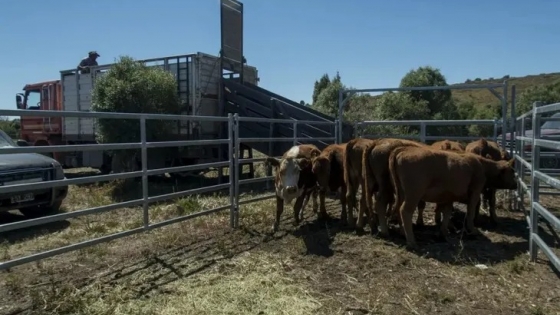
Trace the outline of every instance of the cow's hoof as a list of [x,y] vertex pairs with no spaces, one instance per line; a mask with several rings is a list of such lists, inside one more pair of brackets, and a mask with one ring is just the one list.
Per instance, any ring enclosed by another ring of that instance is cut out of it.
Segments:
[[279,226],[277,224],[273,224],[273,226],[271,228],[271,232],[272,234],[276,233],[279,229]]
[[356,227],[355,230],[356,235],[359,235],[360,236],[365,234],[365,232],[363,228],[364,227]]

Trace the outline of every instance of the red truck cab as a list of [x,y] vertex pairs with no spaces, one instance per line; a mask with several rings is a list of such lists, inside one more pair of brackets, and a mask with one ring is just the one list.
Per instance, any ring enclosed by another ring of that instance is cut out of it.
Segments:
[[[62,88],[59,80],[56,80],[24,85],[23,92],[16,95],[16,103],[18,109],[33,110],[49,110],[62,111]],[[23,116],[20,119],[21,128],[20,131],[20,137],[30,145],[35,146],[57,145],[62,143],[62,117],[45,117]],[[61,162],[62,160],[62,153],[47,154]],[[40,101],[35,104],[31,104],[37,99]]]

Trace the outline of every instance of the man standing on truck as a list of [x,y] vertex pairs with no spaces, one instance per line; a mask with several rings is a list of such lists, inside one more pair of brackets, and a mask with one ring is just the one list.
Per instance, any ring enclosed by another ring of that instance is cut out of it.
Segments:
[[88,55],[88,57],[82,59],[77,68],[80,72],[80,74],[85,74],[90,73],[90,67],[93,66],[98,66],[96,59],[101,56],[95,51],[90,51]]

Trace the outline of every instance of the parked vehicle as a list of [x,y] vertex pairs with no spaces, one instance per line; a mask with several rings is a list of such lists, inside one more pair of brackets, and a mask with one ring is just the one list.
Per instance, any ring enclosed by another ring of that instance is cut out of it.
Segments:
[[[540,167],[544,169],[560,169],[560,151],[541,147],[541,154]],[[560,141],[560,121],[545,121],[540,127],[541,139],[551,140]],[[511,141],[516,136],[514,132],[512,137],[511,133],[506,133],[506,147],[508,150],[512,144],[516,149],[516,141]],[[525,154],[530,155],[532,147],[530,143],[525,143],[524,148]],[[525,130],[525,136],[529,138],[533,136],[532,128]],[[550,117],[560,119],[560,113],[555,113]],[[498,135],[498,142],[501,143],[501,135]]]
[[[35,153],[17,153],[15,154],[0,154],[0,186],[35,183],[53,180],[62,180],[66,179],[62,166],[54,159],[44,155]],[[39,216],[57,212],[60,208],[63,201],[67,197],[68,186],[48,188],[34,190],[30,190],[13,193],[6,193],[0,194],[0,212],[17,209],[25,215],[31,217]],[[4,131],[0,130],[0,149],[18,146]],[[27,145],[24,141],[21,145]]]
[[[149,67],[159,67],[172,73],[177,81],[177,92],[182,103],[180,111],[183,115],[215,116],[226,115],[220,105],[219,99],[222,74],[219,57],[199,52],[195,54],[156,58],[141,61]],[[109,64],[92,67],[91,73],[79,74],[75,69],[61,71],[59,80],[24,85],[24,92],[16,95],[17,108],[30,110],[77,111],[90,111],[92,91],[97,77],[101,76],[113,65]],[[33,146],[88,144],[96,144],[96,129],[95,118],[63,117],[43,117],[21,116],[21,138]],[[211,162],[222,160],[218,155],[218,150],[210,146],[192,147],[187,150],[169,150],[170,153],[164,156],[152,150],[148,152],[148,165],[149,169]],[[84,152],[55,152],[50,155],[66,168],[85,167],[96,168],[107,174],[112,169],[111,160],[104,151],[88,151]],[[210,122],[184,122],[177,122],[177,127],[172,140],[188,140],[215,139],[221,137],[220,123]],[[256,67],[244,65],[244,81],[256,85],[259,81]],[[39,99],[38,103],[31,104],[32,98]]]

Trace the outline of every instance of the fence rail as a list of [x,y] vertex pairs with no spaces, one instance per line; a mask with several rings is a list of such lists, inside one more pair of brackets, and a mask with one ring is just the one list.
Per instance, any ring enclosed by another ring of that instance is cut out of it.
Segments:
[[[142,226],[129,230],[6,261],[0,263],[0,270],[11,268],[15,266],[64,253],[209,214],[229,210],[230,227],[239,227],[240,206],[253,202],[274,198],[274,193],[252,198],[240,198],[240,189],[243,185],[265,183],[269,189],[273,180],[272,171],[269,166],[264,177],[243,179],[239,177],[243,164],[264,162],[265,158],[242,158],[242,147],[255,143],[269,143],[269,148],[274,142],[294,145],[316,141],[327,143],[336,143],[340,135],[339,122],[311,121],[299,121],[287,119],[270,119],[243,117],[231,114],[227,117],[108,113],[39,111],[27,110],[0,110],[0,116],[17,116],[26,115],[38,117],[83,117],[109,119],[138,119],[140,123],[140,142],[109,144],[62,145],[43,147],[25,147],[3,148],[0,154],[112,150],[136,149],[141,151],[141,170],[123,173],[93,176],[83,178],[54,180],[47,182],[0,186],[0,196],[26,190],[39,189],[104,182],[120,179],[141,178],[142,197],[133,200],[0,225],[0,233],[11,231],[93,214],[99,214],[127,207],[142,207]],[[538,224],[541,217],[558,230],[560,221],[540,203],[539,196],[546,194],[560,194],[560,192],[542,191],[546,187],[560,189],[560,180],[549,176],[556,170],[540,168],[539,158],[551,153],[541,152],[540,147],[560,150],[560,142],[543,139],[538,128],[540,122],[547,119],[539,116],[560,109],[560,104],[541,106],[535,104],[533,110],[516,119],[515,129],[520,131],[515,133],[516,148],[525,148],[526,143],[531,145],[531,153],[523,149],[514,149],[519,186],[514,196],[516,208],[523,210],[524,195],[528,195],[531,200],[530,212],[525,215],[531,229],[530,258],[535,260],[538,248],[542,250],[560,271],[560,261],[543,241],[539,235]],[[363,137],[393,137],[408,138],[423,141],[446,139],[453,140],[475,140],[479,137],[453,136],[431,136],[426,131],[427,126],[493,125],[492,139],[497,140],[498,130],[502,124],[501,120],[425,121],[415,120],[413,121],[365,121],[355,124],[357,135]],[[195,141],[172,141],[148,142],[146,134],[146,122],[153,119],[221,122],[228,125],[227,138]],[[228,145],[228,160],[218,162],[148,169],[148,150],[156,148],[181,146],[187,147],[202,145]],[[225,183],[153,196],[149,194],[148,177],[162,174],[229,167],[229,180]],[[155,223],[150,220],[149,206],[154,203],[195,194],[224,190],[229,189],[229,204]],[[252,122],[267,123],[275,125],[285,124],[290,125],[293,132],[291,137],[275,138],[266,133],[261,137],[240,137],[240,125]],[[393,135],[374,135],[362,134],[363,129],[375,125],[420,126],[420,134],[403,136]],[[300,131],[300,125],[331,125],[334,131],[332,137],[310,138]],[[530,138],[525,135],[525,121],[531,116],[533,133]],[[523,174],[530,177],[530,183],[525,183]]]
[[[560,150],[560,141],[547,140],[543,140],[541,133],[540,122],[552,119],[542,117],[542,115],[560,110],[560,103],[552,104],[544,106],[539,102],[534,102],[532,110],[520,116],[516,119],[515,130],[515,136],[516,148],[521,148],[514,151],[514,155],[517,162],[516,165],[518,177],[518,188],[514,196],[514,202],[515,208],[524,212],[530,228],[530,257],[532,261],[536,260],[539,248],[544,253],[556,269],[560,271],[560,259],[542,239],[539,232],[539,224],[541,219],[552,229],[560,230],[560,219],[543,206],[540,199],[540,195],[559,195],[559,191],[551,191],[545,192],[540,189],[547,187],[556,190],[560,190],[560,180],[549,175],[551,172],[544,170],[540,167],[541,157],[541,148],[546,148],[554,150]],[[531,117],[531,137],[526,137],[526,120]],[[530,200],[529,205],[530,209],[527,213],[525,206],[525,194]],[[522,178],[528,173],[530,174],[530,184],[526,184]],[[531,153],[528,157],[525,148],[527,144],[531,144]]]
[[[270,169],[267,176],[261,178],[239,179],[240,166],[247,163],[264,162],[265,158],[255,158],[245,159],[241,158],[241,144],[256,142],[287,142],[295,144],[319,141],[336,142],[338,122],[312,121],[300,121],[285,119],[257,119],[229,114],[228,117],[163,115],[159,114],[108,113],[71,111],[0,110],[0,116],[68,117],[84,117],[100,119],[132,119],[140,121],[140,141],[128,143],[62,145],[2,148],[0,154],[66,152],[112,150],[128,150],[133,149],[141,151],[141,170],[105,175],[90,176],[82,178],[53,180],[36,183],[19,184],[0,186],[0,196],[26,191],[95,183],[123,179],[141,178],[142,198],[74,211],[0,225],[0,233],[8,232],[88,215],[99,214],[130,207],[142,207],[142,226],[132,229],[37,253],[0,262],[0,271],[23,264],[50,257],[172,224],[229,209],[231,227],[238,227],[239,206],[248,203],[272,198],[275,194],[248,199],[240,200],[240,186],[250,184],[266,182],[268,187],[273,178]],[[228,138],[205,140],[147,142],[146,125],[147,120],[178,120],[228,123]],[[227,161],[190,165],[148,169],[148,150],[156,148],[201,146],[202,145],[227,145],[229,154]],[[230,171],[229,180],[225,183],[180,191],[150,197],[148,186],[148,176],[224,167],[228,167]],[[229,189],[229,204],[154,223],[150,221],[149,206],[154,203],[192,195]],[[275,124],[289,124],[293,129],[293,136],[286,138],[271,138],[264,134],[262,138],[239,138],[239,125],[248,122],[256,122]],[[298,129],[298,125],[332,125],[335,131],[332,137],[306,138]]]

